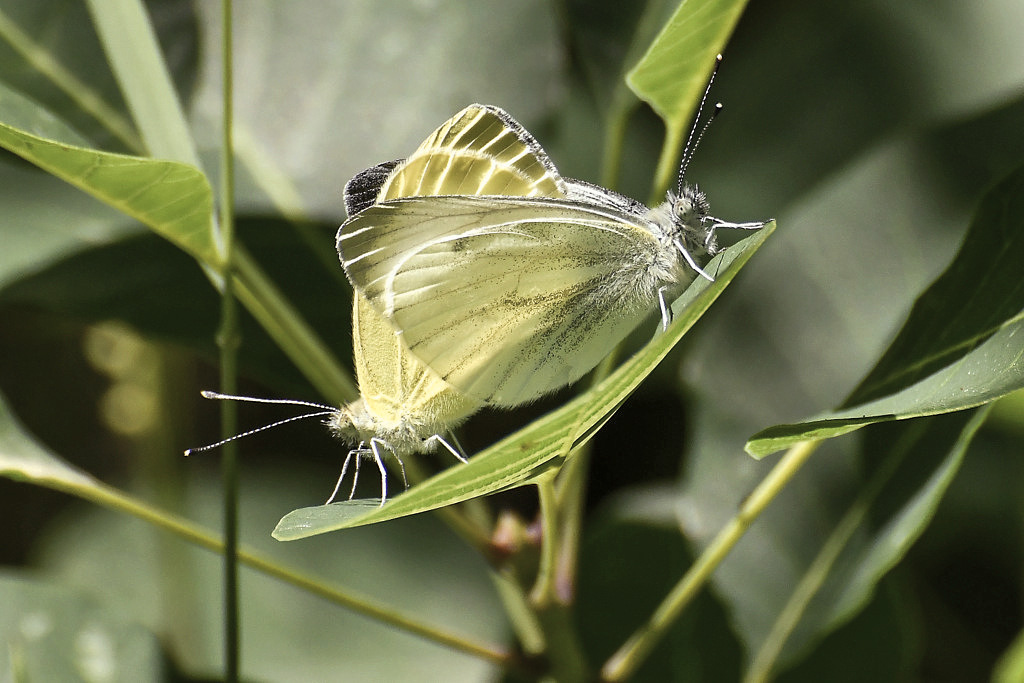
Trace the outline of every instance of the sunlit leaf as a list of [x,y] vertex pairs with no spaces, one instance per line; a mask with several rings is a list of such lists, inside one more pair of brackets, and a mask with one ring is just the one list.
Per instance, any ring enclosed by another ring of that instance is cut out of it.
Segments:
[[[201,261],[216,267],[221,260],[213,240],[212,219],[212,191],[206,178],[197,168],[180,163],[104,152],[37,136],[0,122],[0,146],[19,155],[43,169],[143,223]],[[39,109],[38,120],[45,121],[45,113]]]
[[662,156],[659,178],[664,179],[664,169],[668,163],[675,164],[696,107],[715,62],[716,55],[722,52],[746,5],[746,0],[710,0],[706,2],[681,2],[675,13],[638,63],[627,75],[627,82],[635,94],[650,105],[665,122],[668,143]]

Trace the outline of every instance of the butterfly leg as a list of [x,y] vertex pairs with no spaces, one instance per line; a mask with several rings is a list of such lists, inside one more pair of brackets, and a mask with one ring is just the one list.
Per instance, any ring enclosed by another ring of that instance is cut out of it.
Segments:
[[707,231],[705,239],[705,250],[712,255],[718,252],[718,247],[716,243],[716,232],[719,228],[749,230],[756,230],[765,226],[767,222],[732,222],[709,216],[705,216],[704,220],[711,223],[711,227]]
[[358,452],[357,448],[349,451],[345,459],[338,479],[331,495],[323,505],[327,505],[333,502],[338,492],[350,462],[354,454]]
[[383,459],[381,448],[387,449],[398,463],[405,488],[408,489],[408,482],[403,462],[393,447],[381,438],[373,437],[370,441],[370,448],[368,453],[372,453],[381,475],[381,485],[382,493],[380,506],[383,506],[387,498],[387,483],[386,485],[387,474]]
[[[456,457],[463,462],[468,463],[468,456],[458,439],[454,431],[449,431],[449,436],[453,442],[455,449],[460,453]],[[442,440],[441,442],[447,444]]]
[[379,448],[381,444],[388,446],[385,442],[375,437],[370,439],[370,447],[369,451],[372,455],[379,469],[381,477],[381,499],[380,506],[383,506],[387,498],[387,474]]
[[712,277],[699,266],[681,242],[678,239],[674,241],[675,245],[690,267],[701,276],[709,281],[713,282],[714,278]]
[[444,446],[455,458],[464,463],[468,463],[468,460],[462,450],[461,444],[459,444],[453,433],[450,433],[451,438],[455,441],[458,450],[450,444],[440,435],[436,434],[430,437],[425,441],[425,445],[431,444],[432,442]]
[[665,298],[666,287],[659,287],[657,294],[662,317],[662,325],[663,331],[667,329],[672,319],[671,311]]
[[390,451],[393,458],[398,462],[403,482],[404,488],[408,490],[408,482],[403,460],[399,456],[396,450],[389,444],[385,441],[378,439],[378,442]]

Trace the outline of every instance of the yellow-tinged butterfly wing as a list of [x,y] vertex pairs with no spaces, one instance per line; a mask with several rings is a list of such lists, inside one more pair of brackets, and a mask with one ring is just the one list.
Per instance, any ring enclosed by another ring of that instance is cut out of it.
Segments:
[[[411,354],[389,323],[356,291],[353,303],[353,336],[354,364],[362,401],[375,428],[383,435],[401,439],[403,431],[415,442],[424,440],[435,434],[444,434],[484,406],[481,402],[460,394]],[[394,447],[405,445],[400,443],[390,444]]]
[[398,199],[370,206],[342,226],[337,243],[349,278],[376,310],[395,325],[411,352],[461,393],[497,405],[517,405],[573,382],[599,362],[651,309],[655,294],[650,279],[657,268],[672,269],[672,264],[659,264],[663,250],[652,233],[637,226],[637,216],[613,207],[588,206],[567,200],[536,198],[449,196]]
[[397,163],[391,174],[380,186],[376,201],[415,196],[450,195],[560,196],[566,188],[554,165],[532,135],[500,108],[475,104],[466,108],[444,123],[405,160]]

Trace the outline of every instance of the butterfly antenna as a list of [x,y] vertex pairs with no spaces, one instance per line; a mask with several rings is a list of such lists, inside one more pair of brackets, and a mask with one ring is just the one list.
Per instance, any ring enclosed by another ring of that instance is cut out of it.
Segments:
[[700,121],[703,114],[703,109],[722,61],[722,55],[718,54],[713,68],[701,99],[683,150],[678,179],[677,190],[681,195],[684,184],[686,170],[700,141],[710,124],[721,110],[722,106],[720,103],[716,104],[716,108],[707,123],[700,127]]
[[327,405],[299,400],[283,399],[271,399],[223,394],[211,391],[201,391],[203,398],[221,400],[234,400],[261,403],[296,405],[318,408],[318,411],[290,417],[256,428],[247,431],[208,445],[184,450],[184,455],[188,456],[194,453],[214,449],[227,443],[295,421],[328,415],[332,415],[338,411],[334,408]]
[[295,421],[315,417],[330,415],[336,413],[335,409],[314,412],[300,415],[284,419],[256,428],[247,431],[208,445],[186,449],[183,455],[188,456],[194,453],[213,449],[221,446],[227,443]]
[[335,410],[332,406],[313,402],[291,399],[273,399],[225,394],[207,390],[204,390],[199,393],[205,398],[213,400],[230,400],[259,403],[272,404],[296,405],[317,408],[328,410]]

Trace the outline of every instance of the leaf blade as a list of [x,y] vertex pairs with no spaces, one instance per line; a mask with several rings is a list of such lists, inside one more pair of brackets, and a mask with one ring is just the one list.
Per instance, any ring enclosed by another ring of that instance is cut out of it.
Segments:
[[872,423],[947,413],[979,406],[1024,387],[1024,281],[1020,277],[1020,263],[1024,262],[1024,167],[1017,168],[983,197],[968,230],[962,247],[945,271],[919,297],[895,341],[839,409],[796,423],[777,425],[756,433],[747,442],[746,451],[759,458],[806,439],[835,437]]

